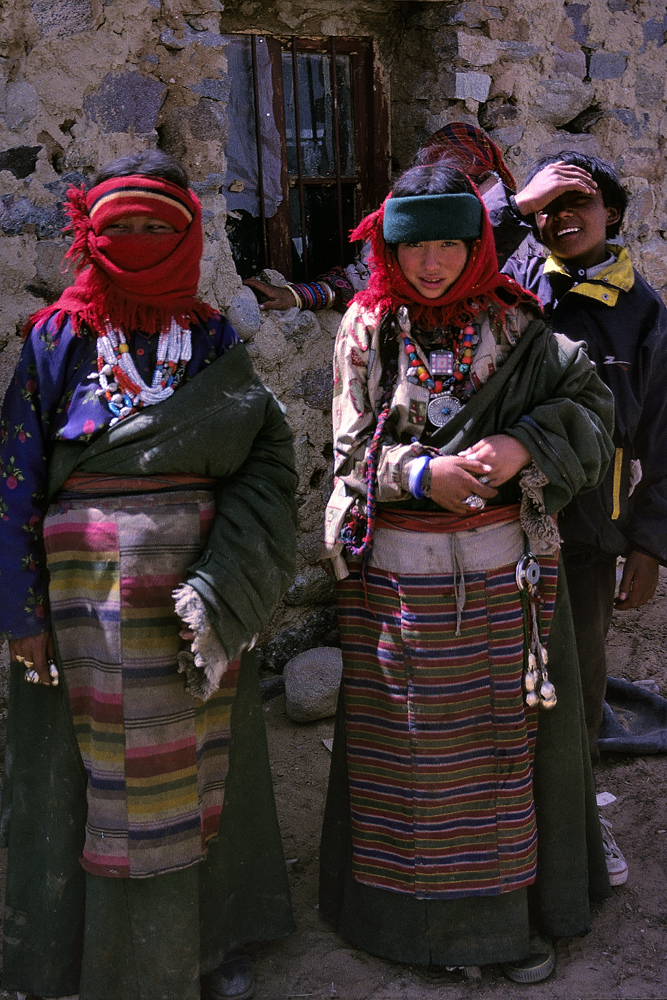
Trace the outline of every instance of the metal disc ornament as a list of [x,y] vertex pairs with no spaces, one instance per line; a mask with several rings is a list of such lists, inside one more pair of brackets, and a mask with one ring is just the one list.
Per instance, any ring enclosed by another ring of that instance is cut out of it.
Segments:
[[429,403],[427,412],[429,421],[435,426],[443,426],[449,422],[459,411],[463,405],[460,400],[450,394],[441,394],[433,397]]

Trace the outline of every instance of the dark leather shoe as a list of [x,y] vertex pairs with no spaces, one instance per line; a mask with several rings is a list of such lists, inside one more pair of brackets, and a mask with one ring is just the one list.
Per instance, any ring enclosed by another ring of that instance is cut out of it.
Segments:
[[212,972],[202,977],[202,1000],[250,1000],[254,995],[254,975],[251,959],[244,951],[235,950],[226,954],[222,963]]

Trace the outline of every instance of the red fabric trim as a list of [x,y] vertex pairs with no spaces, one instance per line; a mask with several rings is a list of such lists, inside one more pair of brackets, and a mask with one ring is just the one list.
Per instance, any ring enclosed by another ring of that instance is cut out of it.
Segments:
[[520,504],[513,504],[485,508],[476,513],[464,516],[449,513],[445,511],[408,511],[400,509],[383,508],[377,515],[376,526],[407,531],[430,533],[450,533],[466,531],[490,524],[499,524],[519,520]]
[[137,476],[100,473],[90,473],[74,471],[62,486],[60,493],[94,494],[99,496],[108,495],[156,492],[200,485],[205,489],[218,481],[202,475],[184,473],[167,473],[159,475],[149,475]]

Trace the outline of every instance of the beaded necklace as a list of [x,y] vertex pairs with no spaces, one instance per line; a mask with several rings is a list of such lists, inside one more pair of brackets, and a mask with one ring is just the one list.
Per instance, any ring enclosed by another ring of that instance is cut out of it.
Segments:
[[103,398],[112,414],[111,426],[146,406],[155,404],[171,396],[183,377],[186,365],[192,355],[191,334],[189,328],[183,328],[173,319],[169,329],[159,334],[156,365],[151,385],[146,384],[139,373],[134,362],[124,333],[107,323],[105,333],[97,338],[97,371],[89,375],[90,379],[99,381],[99,388],[95,391],[98,397]]
[[407,378],[411,383],[429,388],[430,401],[427,410],[429,419],[435,426],[443,426],[459,411],[469,392],[472,359],[478,337],[473,326],[468,324],[453,336],[449,350],[431,350],[430,355],[430,370],[419,356],[414,339],[411,335],[411,325],[407,309],[401,307],[398,311],[398,319],[403,347],[409,362]]

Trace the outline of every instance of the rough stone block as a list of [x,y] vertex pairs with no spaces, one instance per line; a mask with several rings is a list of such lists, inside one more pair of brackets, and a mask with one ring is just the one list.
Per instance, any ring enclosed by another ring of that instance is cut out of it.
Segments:
[[99,123],[106,132],[131,132],[143,133],[152,131],[155,127],[160,110],[167,94],[167,87],[159,81],[136,72],[126,72],[118,74],[109,73],[103,79],[97,91],[84,98],[84,110],[89,117]]
[[654,287],[663,288],[667,285],[667,240],[658,236],[641,246],[641,250],[639,267],[643,275]]
[[304,723],[330,717],[335,715],[340,684],[342,676],[342,654],[340,649],[335,647],[320,647],[302,653],[290,660],[285,666],[283,674],[285,684],[286,704],[286,711],[289,718],[296,722]]
[[7,127],[12,130],[20,131],[30,124],[39,112],[40,102],[35,86],[24,81],[16,81],[8,84],[6,90],[6,102],[5,119]]
[[49,36],[53,35],[63,37],[75,34],[93,27],[94,21],[92,5],[89,0],[32,0],[30,5],[34,17],[43,36]]
[[18,235],[29,229],[41,238],[54,237],[59,236],[68,219],[59,203],[48,208],[35,205],[28,198],[9,195],[3,198],[0,207],[0,230],[8,235]]
[[637,72],[635,86],[635,94],[637,101],[640,106],[649,108],[665,99],[665,77],[649,71],[639,66]]
[[519,125],[512,127],[503,127],[492,130],[489,134],[491,139],[498,145],[500,149],[508,149],[520,142],[524,134],[524,128]]
[[20,146],[16,147],[12,147],[6,150],[0,151],[0,170],[9,170],[18,179],[25,178],[34,172],[38,154],[42,147],[40,146]]
[[335,585],[333,579],[319,566],[308,566],[297,574],[291,586],[283,598],[284,603],[288,606],[300,606],[326,603],[335,599]]
[[589,70],[589,74],[590,78],[599,80],[620,78],[625,72],[627,65],[627,54],[620,53],[594,52],[591,56]]
[[471,65],[476,66],[490,65],[498,59],[498,44],[484,35],[474,35],[460,30],[457,34],[459,56]]
[[227,77],[222,78],[206,78],[202,80],[191,89],[203,97],[227,103],[229,100],[231,88],[231,80]]
[[226,311],[227,319],[244,342],[251,340],[259,332],[261,315],[258,302],[254,294],[248,286],[243,286],[239,292],[235,295]]
[[539,46],[529,44],[523,41],[513,40],[508,40],[500,43],[500,58],[515,61],[522,61],[533,57],[540,54],[541,50]]
[[320,410],[330,410],[333,398],[333,376],[330,366],[303,371],[293,389],[293,395],[298,398],[303,398],[309,408]]
[[558,126],[570,121],[590,105],[593,95],[591,86],[568,74],[562,77],[540,81],[535,94],[534,114],[537,119]]
[[589,3],[568,3],[565,7],[565,13],[571,21],[573,26],[573,34],[574,40],[580,44],[586,44],[591,28],[582,20],[592,5]]
[[488,97],[492,79],[488,74],[473,72],[456,72],[445,74],[443,79],[444,95],[449,98],[461,100],[472,99],[484,104]]
[[657,43],[657,47],[662,47],[665,43],[665,36],[667,32],[667,12],[661,20],[657,18],[651,18],[644,23],[642,27],[643,35],[643,44],[640,50],[640,55],[645,51],[649,42],[654,41]]
[[558,74],[570,74],[578,79],[583,80],[587,73],[586,58],[585,53],[579,49],[575,51],[565,51],[559,48],[555,49],[554,71]]

